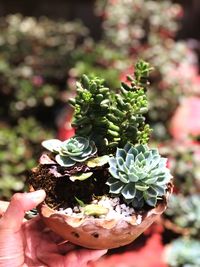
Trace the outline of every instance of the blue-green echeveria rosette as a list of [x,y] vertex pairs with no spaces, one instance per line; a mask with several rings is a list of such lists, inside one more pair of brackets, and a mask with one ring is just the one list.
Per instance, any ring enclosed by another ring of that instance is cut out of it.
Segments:
[[111,175],[107,182],[110,188],[110,193],[116,196],[122,195],[124,200],[127,204],[131,204],[135,208],[142,208],[146,204],[155,207],[157,203],[158,199],[162,199],[166,192],[167,186],[170,181],[172,177],[169,170],[166,166],[167,159],[160,156],[157,149],[151,149],[146,145],[141,145],[133,146],[129,143],[122,149],[117,147],[116,156],[109,159],[109,172]]
[[70,167],[74,165],[78,162],[83,162],[92,157],[97,153],[97,149],[94,142],[84,137],[75,136],[67,140],[63,141],[56,139],[47,140],[42,142],[42,146],[49,150],[50,151],[57,154],[55,157],[56,162],[60,165],[64,167]]

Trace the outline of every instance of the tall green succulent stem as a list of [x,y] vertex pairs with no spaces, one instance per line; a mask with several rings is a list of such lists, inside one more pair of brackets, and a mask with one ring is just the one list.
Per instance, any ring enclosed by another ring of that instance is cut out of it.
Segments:
[[135,77],[129,77],[127,83],[121,83],[121,88],[117,94],[117,90],[112,90],[106,87],[103,80],[96,77],[89,77],[83,74],[81,81],[77,83],[77,94],[76,98],[69,101],[75,110],[74,119],[72,124],[76,132],[76,136],[88,137],[94,141],[98,149],[99,154],[111,153],[115,152],[117,147],[123,147],[128,142],[135,144],[142,144],[147,143],[151,131],[149,125],[145,123],[145,119],[144,115],[148,110],[148,103],[146,94],[146,90],[148,85],[148,76],[151,69],[148,63],[141,60],[135,66]]

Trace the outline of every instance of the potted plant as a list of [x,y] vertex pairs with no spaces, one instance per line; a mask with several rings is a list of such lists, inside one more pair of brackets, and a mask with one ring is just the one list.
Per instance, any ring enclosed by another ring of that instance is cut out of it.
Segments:
[[168,197],[172,190],[171,175],[166,165],[167,159],[160,156],[158,150],[148,146],[148,141],[151,130],[148,124],[146,124],[144,115],[148,110],[148,103],[146,93],[150,68],[149,64],[141,60],[136,64],[134,77],[127,76],[129,83],[122,83],[118,93],[111,91],[104,85],[104,81],[96,77],[88,77],[83,75],[81,81],[77,83],[77,96],[69,102],[74,106],[74,115],[72,124],[75,129],[75,136],[65,141],[61,141],[57,139],[46,140],[41,144],[51,153],[45,153],[41,156],[39,165],[33,169],[28,180],[30,187],[34,190],[43,188],[47,194],[45,201],[39,208],[40,213],[45,223],[55,232],[73,243],[86,247],[96,249],[113,248],[125,245],[131,242],[136,238],[165,210]]

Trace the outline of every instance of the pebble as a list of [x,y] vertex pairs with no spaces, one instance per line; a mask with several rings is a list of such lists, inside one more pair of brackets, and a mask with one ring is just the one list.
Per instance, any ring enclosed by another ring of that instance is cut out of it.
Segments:
[[[99,200],[95,199],[90,203],[93,204],[97,204],[109,209],[109,211],[106,215],[102,215],[98,217],[101,219],[119,219],[119,218],[128,220],[128,218],[135,213],[135,211],[133,207],[130,207],[125,204],[126,203],[120,204],[120,200],[118,197],[112,198],[106,197],[108,196],[104,196]],[[72,209],[73,208],[60,209],[59,212],[64,213],[71,216],[71,215],[75,217],[79,217],[83,215],[83,208],[78,206],[76,206]],[[142,216],[138,214],[137,219],[137,224],[140,224],[142,220]]]

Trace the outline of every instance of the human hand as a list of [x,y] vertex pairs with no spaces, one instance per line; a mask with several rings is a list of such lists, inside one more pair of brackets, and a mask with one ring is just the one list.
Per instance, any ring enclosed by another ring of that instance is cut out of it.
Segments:
[[[96,260],[106,253],[106,250],[99,250],[79,249],[74,245],[67,242],[63,242],[62,238],[51,231],[45,226],[38,216],[28,221],[24,221],[25,212],[35,207],[45,199],[45,192],[41,190],[29,193],[18,193],[13,196],[9,205],[5,202],[0,202],[0,267],[68,267],[85,267],[89,261],[93,261]],[[3,216],[1,217],[2,212]]]

